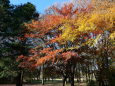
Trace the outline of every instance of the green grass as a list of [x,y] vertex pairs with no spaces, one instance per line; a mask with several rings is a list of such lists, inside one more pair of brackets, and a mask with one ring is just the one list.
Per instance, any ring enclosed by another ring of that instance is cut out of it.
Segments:
[[[62,80],[52,80],[54,81],[50,80],[48,80],[46,81],[44,86],[62,86]],[[37,84],[37,86],[41,85],[39,86],[41,86],[42,81],[40,80],[36,81],[38,80],[33,80],[29,83],[27,84],[33,84],[33,85]],[[76,83],[75,81],[75,86],[87,86],[87,84],[85,83]],[[66,86],[70,86],[69,82],[68,84],[67,82]]]

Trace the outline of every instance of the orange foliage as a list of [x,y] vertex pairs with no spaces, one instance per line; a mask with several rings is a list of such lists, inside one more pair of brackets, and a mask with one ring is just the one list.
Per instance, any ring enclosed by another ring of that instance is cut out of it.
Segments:
[[44,49],[40,52],[46,55],[42,57],[37,60],[36,66],[39,66],[43,64],[47,61],[52,61],[53,62],[57,59],[55,58],[61,54],[58,53],[62,52],[62,49],[54,50],[52,52],[51,48],[48,48]]
[[65,18],[69,18],[73,16],[71,15],[75,15],[73,14],[75,13],[79,10],[75,9],[75,11],[73,8],[74,6],[71,2],[70,4],[66,4],[62,7],[59,9],[58,7],[54,6],[50,7],[50,9],[53,9],[56,13],[61,15],[65,17]]
[[73,57],[78,57],[78,54],[74,52],[70,51],[69,51],[62,53],[62,58],[65,58],[63,59],[68,60],[72,58]]
[[26,24],[26,25],[30,31],[38,31],[39,33],[35,36],[42,37],[43,36],[50,31],[62,23],[62,16],[48,15],[46,15],[42,20],[38,21],[32,21],[32,23],[30,24]]

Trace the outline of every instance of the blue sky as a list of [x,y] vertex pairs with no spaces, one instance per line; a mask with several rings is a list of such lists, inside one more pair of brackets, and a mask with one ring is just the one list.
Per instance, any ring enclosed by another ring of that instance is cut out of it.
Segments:
[[29,2],[33,3],[36,7],[38,12],[43,13],[44,13],[45,9],[54,4],[57,3],[61,4],[63,2],[68,1],[70,0],[10,0],[10,3],[16,5],[22,4],[28,2]]

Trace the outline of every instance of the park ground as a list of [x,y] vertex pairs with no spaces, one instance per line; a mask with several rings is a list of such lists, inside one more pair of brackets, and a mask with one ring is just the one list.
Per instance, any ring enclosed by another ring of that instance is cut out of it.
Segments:
[[[53,80],[46,81],[44,85],[41,84],[41,81],[34,80],[30,82],[32,84],[25,84],[22,86],[63,86],[62,83],[62,79],[54,79],[56,80],[51,81]],[[78,83],[76,79],[75,80],[75,86],[87,86],[86,82],[83,82],[83,80],[81,78],[82,82]],[[0,86],[17,86],[14,84],[0,84]],[[66,86],[70,86],[69,82],[68,84],[67,82]]]
[[[25,84],[22,86],[62,86],[62,83],[56,83],[52,84],[44,84],[46,85],[37,84],[31,85],[33,84]],[[87,86],[86,83],[75,83],[75,86]],[[1,84],[0,86],[16,86],[13,84]],[[70,86],[68,83],[66,86]]]
[[[26,86],[62,86],[62,83],[57,83],[59,84],[49,84],[43,85],[39,84],[31,85],[23,85]],[[77,84],[76,82],[75,86],[86,86],[86,83],[81,83]],[[16,86],[13,84],[1,84],[0,86]],[[66,86],[70,86],[68,83]]]

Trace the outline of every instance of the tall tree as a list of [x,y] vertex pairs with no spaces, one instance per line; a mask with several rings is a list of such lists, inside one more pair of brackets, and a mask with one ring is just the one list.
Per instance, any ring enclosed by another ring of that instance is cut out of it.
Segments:
[[[0,38],[1,36],[0,41],[1,42],[0,45],[1,47],[0,52],[1,50],[0,57],[0,61],[4,64],[0,65],[0,71],[1,73],[0,78],[7,78],[5,79],[11,78],[12,80],[12,78],[17,76],[17,86],[22,86],[22,77],[23,69],[18,67],[18,63],[16,61],[17,56],[22,54],[27,55],[28,48],[27,47],[26,40],[24,41],[25,40],[21,40],[17,39],[20,37],[24,37],[23,36],[27,30],[25,28],[24,23],[30,21],[31,21],[32,17],[33,19],[37,17],[38,19],[39,14],[37,13],[35,8],[33,4],[29,3],[23,4],[25,5],[13,6],[9,4],[9,0],[1,0],[0,3],[0,13],[1,11],[0,18]],[[7,71],[8,70],[10,71]],[[8,72],[5,72],[6,71]]]
[[[31,23],[27,24],[26,25],[30,31],[31,34],[26,34],[26,37],[38,37],[45,42],[45,46],[33,48],[30,52],[35,55],[30,55],[28,59],[28,57],[23,55],[18,58],[18,60],[21,60],[20,66],[29,68],[35,68],[44,64],[48,62],[54,63],[58,62],[57,63],[61,60],[63,60],[63,62],[67,62],[70,69],[71,69],[70,74],[71,82],[71,86],[74,86],[74,80],[75,70],[76,64],[79,69],[80,69],[79,62],[82,67],[85,65],[87,67],[85,73],[86,71],[86,77],[90,79],[90,71],[93,70],[93,67],[97,66],[96,72],[100,74],[97,81],[99,82],[99,86],[110,86],[109,76],[108,78],[107,74],[110,70],[109,63],[109,58],[112,59],[112,53],[110,53],[114,48],[113,44],[115,43],[112,41],[114,38],[113,33],[114,35],[114,25],[115,27],[114,20],[115,16],[114,13],[114,9],[115,9],[114,5],[115,3],[112,3],[107,1],[103,1],[99,2],[94,0],[93,1],[87,4],[81,4],[80,2],[80,7],[74,7],[73,3],[66,4],[62,7],[58,7],[54,6],[50,7],[47,11],[48,14],[45,15],[44,18],[38,21],[32,21]],[[77,59],[79,56],[80,60]],[[110,44],[109,40],[110,41],[112,42]],[[88,1],[90,0],[86,0],[84,1]],[[37,32],[39,33],[35,33],[35,31]],[[107,81],[108,83],[104,82]],[[93,58],[88,58],[91,57]]]

